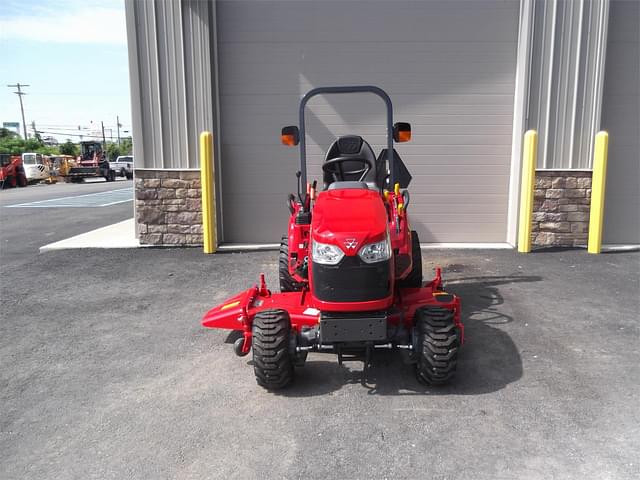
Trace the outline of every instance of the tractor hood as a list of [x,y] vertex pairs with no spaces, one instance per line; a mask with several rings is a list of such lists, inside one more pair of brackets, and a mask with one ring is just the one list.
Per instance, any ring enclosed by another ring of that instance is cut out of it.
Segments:
[[380,193],[369,189],[359,188],[357,189],[337,189],[320,192],[313,209],[311,231],[312,239],[318,242],[336,245],[348,256],[355,256],[360,249],[364,245],[385,239],[387,229],[387,214]]

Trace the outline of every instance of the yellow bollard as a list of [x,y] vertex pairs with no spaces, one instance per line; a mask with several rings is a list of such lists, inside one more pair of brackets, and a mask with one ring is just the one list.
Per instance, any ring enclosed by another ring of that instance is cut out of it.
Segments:
[[203,237],[204,253],[215,253],[216,249],[216,235],[215,212],[213,169],[213,138],[211,132],[202,132],[200,135],[200,157],[201,179],[202,204],[203,224]]
[[590,215],[588,241],[588,253],[595,254],[599,254],[601,250],[604,215],[604,211],[606,180],[608,153],[608,132],[602,131],[596,135],[595,142],[592,176],[592,188],[590,208]]
[[534,198],[535,176],[535,172],[537,157],[537,132],[534,130],[530,130],[525,133],[524,140],[521,192],[518,238],[518,252],[523,253],[529,253],[531,250],[531,240],[532,218]]

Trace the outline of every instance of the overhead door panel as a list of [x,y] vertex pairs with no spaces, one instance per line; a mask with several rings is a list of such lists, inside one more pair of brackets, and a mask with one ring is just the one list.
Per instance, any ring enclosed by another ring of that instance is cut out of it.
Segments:
[[[217,5],[221,138],[223,233],[225,242],[277,242],[287,226],[286,194],[295,191],[298,151],[279,145],[280,127],[297,123],[299,97],[316,86],[370,84],[384,88],[393,100],[396,120],[413,123],[413,141],[395,147],[413,174],[411,219],[423,242],[505,242],[506,232],[518,15],[518,2],[489,1],[477,2],[290,2],[220,1]],[[362,135],[378,153],[385,143],[385,112],[383,102],[371,94],[317,97],[310,102],[307,115],[309,179],[320,179],[320,167],[325,151],[337,135],[352,133]]]

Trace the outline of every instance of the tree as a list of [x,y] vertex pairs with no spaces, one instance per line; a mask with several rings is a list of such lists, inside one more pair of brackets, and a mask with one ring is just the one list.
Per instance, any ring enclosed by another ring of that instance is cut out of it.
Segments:
[[66,142],[59,146],[60,155],[61,154],[66,155],[70,155],[76,157],[79,155],[79,150],[78,146],[69,140],[66,141]]

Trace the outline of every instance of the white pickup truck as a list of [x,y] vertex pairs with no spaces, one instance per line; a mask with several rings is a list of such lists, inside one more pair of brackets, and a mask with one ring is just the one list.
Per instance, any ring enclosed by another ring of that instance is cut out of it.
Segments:
[[111,169],[115,171],[118,176],[125,177],[129,180],[133,178],[133,156],[118,156],[115,161],[109,163]]

